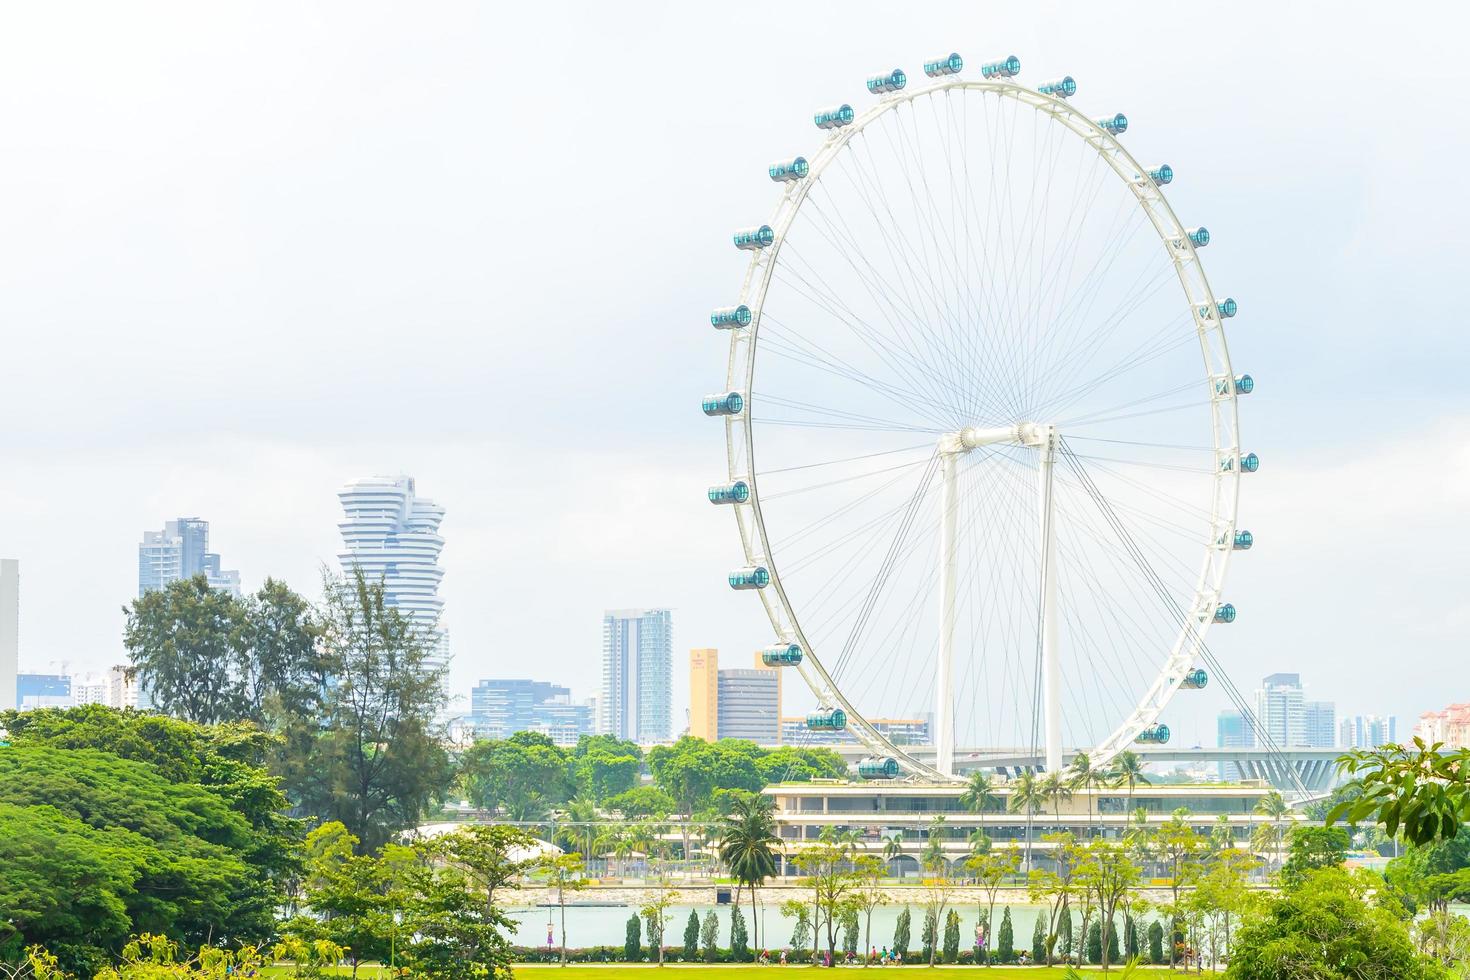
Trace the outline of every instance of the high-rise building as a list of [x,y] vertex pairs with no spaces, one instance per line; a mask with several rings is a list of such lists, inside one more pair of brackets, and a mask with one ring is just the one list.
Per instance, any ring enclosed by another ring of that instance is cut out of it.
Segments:
[[471,691],[471,712],[464,722],[475,738],[504,739],[518,732],[536,732],[547,735],[558,745],[575,745],[578,739],[593,732],[592,706],[587,703],[573,703],[569,688],[545,682],[522,679],[487,679],[479,682]]
[[600,732],[644,744],[670,741],[672,725],[672,614],[666,609],[607,610],[603,623],[603,665]]
[[237,595],[241,592],[239,571],[222,569],[220,555],[208,551],[209,522],[196,518],[179,518],[165,523],[163,530],[145,532],[138,548],[138,593],[140,597],[150,590],[160,589],[172,582],[204,574],[211,588]]
[[64,674],[21,673],[17,675],[17,694],[14,707],[20,710],[30,710],[47,707],[72,707],[71,678]]
[[[1217,748],[1250,748],[1255,746],[1255,733],[1250,720],[1243,712],[1236,710],[1222,710],[1217,716]],[[1219,766],[1221,778],[1227,780],[1239,780],[1241,776],[1240,767],[1234,763],[1222,762]]]
[[1379,716],[1370,714],[1354,716],[1342,719],[1339,724],[1339,734],[1338,745],[1345,748],[1358,749],[1373,749],[1388,744],[1396,744],[1398,741],[1397,716]]
[[781,669],[766,667],[757,651],[753,668],[719,670],[717,676],[717,737],[743,739],[762,744],[779,744],[781,740]]
[[1255,710],[1256,718],[1264,735],[1261,739],[1266,745],[1280,748],[1306,746],[1306,734],[1303,691],[1299,673],[1277,673],[1265,677],[1255,693]]
[[73,674],[70,679],[71,699],[75,705],[99,704],[108,706],[110,689],[109,679],[104,675],[88,673],[84,674]]
[[1453,750],[1470,747],[1470,703],[1457,703],[1448,706],[1443,710],[1426,712],[1422,714],[1414,732],[1415,736],[1420,738],[1428,744],[1443,743],[1446,748]]
[[1335,708],[1335,703],[1328,701],[1305,701],[1303,705],[1305,746],[1315,748],[1332,748],[1337,746],[1337,730]]
[[409,476],[377,476],[351,481],[337,492],[346,517],[338,524],[346,549],[338,555],[344,576],[350,577],[360,568],[369,584],[383,584],[385,603],[397,609],[418,628],[432,652],[430,660],[437,667],[448,663],[448,640],[441,622],[443,603],[437,592],[444,573],[437,562],[445,542],[438,530],[445,513],[444,508],[416,494],[415,481]]
[[18,705],[17,675],[19,658],[18,631],[19,564],[17,559],[0,559],[0,706]]
[[713,648],[699,648],[690,650],[690,689],[689,734],[706,741],[715,741],[718,737],[718,650]]
[[137,679],[128,677],[129,666],[118,665],[111,668],[106,675],[107,685],[106,703],[111,707],[122,709],[129,708],[145,708],[149,706],[146,694],[140,691],[140,686]]

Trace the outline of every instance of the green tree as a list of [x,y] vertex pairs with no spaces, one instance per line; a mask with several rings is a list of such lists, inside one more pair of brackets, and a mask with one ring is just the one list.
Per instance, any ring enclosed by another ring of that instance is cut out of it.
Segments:
[[560,914],[560,964],[566,965],[566,890],[582,890],[589,884],[583,876],[584,860],[582,854],[572,852],[545,856],[537,860],[537,870],[540,876],[555,887]]
[[714,909],[709,909],[705,916],[701,932],[701,946],[705,961],[711,963],[716,962],[718,954],[718,920]]
[[624,958],[625,962],[638,962],[642,960],[641,947],[641,927],[639,915],[635,913],[628,918],[625,927]]
[[1127,786],[1127,809],[1131,810],[1134,791],[1137,785],[1150,785],[1150,780],[1146,774],[1146,767],[1141,758],[1133,750],[1124,750],[1116,755],[1107,771],[1107,779],[1114,786]]
[[396,922],[393,917],[396,905],[385,870],[377,859],[355,855],[358,840],[339,822],[328,822],[314,829],[305,840],[305,902],[311,914],[294,918],[286,926],[286,932],[307,941],[326,940],[345,950],[355,976],[363,960],[388,960]]
[[937,942],[937,923],[932,911],[926,911],[924,917],[921,928],[921,952],[923,957],[931,966],[934,962]]
[[631,820],[644,818],[665,819],[675,810],[676,803],[668,794],[652,786],[640,786],[606,798],[602,803],[607,810],[621,814],[623,818]]
[[960,915],[953,908],[946,914],[943,943],[943,954],[944,962],[949,964],[958,963],[960,939]]
[[735,905],[731,910],[731,935],[730,946],[732,959],[736,962],[747,962],[751,959],[749,947],[749,938],[744,918],[739,906]]
[[1141,950],[1137,928],[1137,920],[1130,915],[1125,917],[1124,934],[1124,947],[1123,952],[1125,961],[1131,961],[1139,957]]
[[1241,928],[1226,975],[1234,980],[1276,980],[1283,977],[1309,977],[1324,980],[1423,980],[1445,976],[1438,965],[1416,951],[1405,925],[1385,910],[1364,900],[1372,882],[1338,869],[1327,869],[1307,873],[1300,883],[1269,899],[1262,913],[1251,917]]
[[990,776],[982,771],[976,771],[971,773],[967,780],[964,793],[960,797],[960,805],[970,813],[981,814],[994,807],[998,799]]
[[1093,920],[1089,926],[1086,935],[1086,954],[1087,962],[1094,964],[1101,964],[1104,953],[1102,926],[1099,921]]
[[896,921],[893,942],[893,950],[897,954],[907,958],[911,939],[911,913],[909,907],[905,906],[901,911]]
[[1282,863],[1280,847],[1285,838],[1283,823],[1290,814],[1290,808],[1280,791],[1272,790],[1258,801],[1254,809],[1255,813],[1270,820],[1274,831],[1274,839],[1276,843],[1276,865],[1279,871]]
[[851,865],[852,850],[848,843],[819,841],[799,850],[794,859],[796,865],[807,877],[807,882],[812,891],[818,931],[825,922],[827,951],[835,957],[837,917],[849,895],[858,887],[860,882]]
[[[719,831],[719,856],[739,884],[750,890],[752,923],[758,923],[757,892],[767,879],[776,873],[776,849],[780,843],[775,826],[772,801],[765,797],[749,796],[735,800],[731,813],[724,818]],[[756,945],[761,945],[757,926]]]
[[1001,851],[992,851],[967,859],[966,864],[986,898],[985,930],[986,958],[988,964],[994,949],[995,932],[994,927],[994,911],[999,889],[1007,879],[1018,873],[1019,860],[1014,850],[1008,849]]
[[[1164,866],[1171,895],[1170,914],[1178,914],[1182,907],[1180,898],[1182,889],[1186,887],[1195,871],[1194,862],[1203,845],[1203,841],[1187,820],[1188,812],[1186,808],[1180,808],[1172,814],[1171,819],[1163,824],[1154,832],[1151,843],[1154,852]],[[1175,962],[1175,943],[1170,943],[1170,964]]]
[[537,860],[530,854],[536,840],[519,828],[502,825],[479,825],[467,824],[419,844],[419,850],[426,859],[459,869],[471,891],[482,903],[488,915],[495,907],[496,891],[514,887],[517,879],[537,866]]
[[854,858],[853,869],[857,884],[850,899],[856,915],[862,916],[864,931],[863,945],[865,966],[872,948],[871,923],[874,910],[881,905],[887,904],[888,898],[882,884],[884,873],[884,863],[877,855],[863,854]]
[[640,911],[647,929],[649,948],[657,951],[656,960],[660,967],[665,963],[665,944],[664,939],[669,926],[669,911],[678,896],[672,889],[660,886]]
[[369,849],[376,849],[394,833],[417,824],[432,801],[442,795],[450,780],[448,757],[433,728],[434,717],[444,703],[441,681],[443,672],[428,661],[432,639],[386,600],[382,583],[369,583],[359,568],[346,581],[328,580],[322,616],[322,637],[334,679],[319,722],[319,730],[304,755],[285,768],[285,787],[306,813],[342,822]]
[[1031,947],[1031,953],[1034,963],[1040,964],[1049,962],[1048,948],[1046,927],[1041,916],[1039,915],[1035,918]]
[[154,767],[91,749],[62,749],[28,740],[0,750],[0,916],[24,943],[41,943],[59,955],[69,969],[93,969],[133,932],[164,932],[193,947],[214,940],[258,943],[274,929],[274,912],[283,899],[279,880],[257,857],[282,845],[268,840],[215,788],[167,778]]
[[462,754],[460,762],[460,780],[470,803],[481,809],[499,811],[512,820],[537,820],[543,818],[551,807],[565,803],[571,798],[573,787],[568,772],[568,755],[545,734],[521,731],[504,740],[478,741]]
[[1289,834],[1289,849],[1287,859],[1281,870],[1282,883],[1289,886],[1299,883],[1306,873],[1324,868],[1341,866],[1346,858],[1346,853],[1351,843],[1348,831],[1340,827],[1318,827],[1298,825],[1292,827]]
[[637,744],[608,735],[581,736],[572,754],[571,773],[579,794],[595,802],[602,802],[608,798],[635,788],[643,765],[643,753]]
[[1018,776],[1012,785],[1008,806],[1011,812],[1024,812],[1026,817],[1025,850],[1025,864],[1028,875],[1032,869],[1032,845],[1033,839],[1032,828],[1034,815],[1046,805],[1047,797],[1042,781],[1029,771],[1025,771]]
[[1358,799],[1341,801],[1328,812],[1329,825],[1344,819],[1353,824],[1371,818],[1382,825],[1391,839],[1401,835],[1411,844],[1420,845],[1453,839],[1470,819],[1470,748],[1446,752],[1442,743],[1427,744],[1416,736],[1410,746],[1392,745],[1349,753],[1338,760],[1341,770],[1355,777],[1361,791]]
[[144,593],[123,610],[126,617],[124,644],[130,658],[134,675],[146,686],[157,710],[176,717],[205,724],[243,718],[249,708],[245,677],[253,673],[249,645],[249,629],[244,607],[231,593],[211,588],[205,576],[201,574]]
[[1105,971],[1118,960],[1116,920],[1118,910],[1138,886],[1141,879],[1141,870],[1130,858],[1127,847],[1104,838],[1090,840],[1077,877],[1080,885],[1088,891],[1098,911],[1102,929],[1110,938],[1102,962]]
[[698,958],[700,933],[700,923],[698,913],[691,908],[684,932],[683,957],[686,962],[692,962]]
[[1164,931],[1163,927],[1159,921],[1155,920],[1149,926],[1147,931],[1149,958],[1149,962],[1153,964],[1160,964],[1164,962],[1164,953],[1163,949]]
[[1072,957],[1075,940],[1072,912],[1068,910],[1061,918],[1057,927],[1057,938],[1055,946],[1055,952],[1059,953],[1064,963]]
[[809,941],[812,928],[810,909],[805,902],[795,899],[789,899],[781,903],[780,912],[783,917],[795,919],[789,945],[795,950],[804,949]]
[[842,928],[842,934],[841,947],[845,955],[851,956],[856,954],[858,946],[858,935],[861,928],[858,909],[850,898],[843,906],[839,918]]
[[1014,946],[1014,933],[1009,906],[1003,908],[1003,913],[995,949],[996,955],[1000,963],[1008,963],[1013,961],[1015,957]]
[[1109,777],[1105,769],[1093,766],[1089,755],[1084,752],[1078,752],[1069,767],[1066,774],[1071,788],[1085,794],[1088,802],[1088,827],[1090,836],[1093,830],[1093,820],[1094,798],[1096,790],[1106,785]]

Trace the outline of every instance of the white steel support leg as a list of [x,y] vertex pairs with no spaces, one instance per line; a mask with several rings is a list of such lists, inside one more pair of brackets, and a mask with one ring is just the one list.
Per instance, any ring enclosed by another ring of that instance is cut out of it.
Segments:
[[1047,425],[1039,452],[1041,582],[1041,644],[1045,737],[1045,761],[1047,773],[1058,773],[1062,769],[1061,714],[1060,700],[1061,676],[1057,648],[1055,512],[1053,500],[1054,468],[1056,441],[1055,428]]
[[940,628],[936,684],[935,738],[936,750],[936,768],[945,775],[954,775],[954,754],[955,726],[953,715],[952,671],[957,583],[957,514],[958,504],[957,475],[958,453],[946,452],[941,455],[942,490],[941,497],[940,586]]

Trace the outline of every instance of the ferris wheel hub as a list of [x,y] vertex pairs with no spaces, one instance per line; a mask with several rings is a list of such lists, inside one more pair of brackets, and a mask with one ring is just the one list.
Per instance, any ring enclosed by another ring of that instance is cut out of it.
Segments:
[[1015,445],[1033,448],[1056,448],[1057,426],[1053,424],[1025,421],[1012,426],[983,428],[969,427],[942,436],[939,441],[939,452],[943,455],[962,455],[982,446],[995,445]]

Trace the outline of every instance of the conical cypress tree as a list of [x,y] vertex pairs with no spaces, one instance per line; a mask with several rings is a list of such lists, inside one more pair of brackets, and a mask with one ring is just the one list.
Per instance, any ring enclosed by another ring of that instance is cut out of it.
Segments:
[[624,959],[628,962],[637,962],[641,960],[641,921],[638,915],[634,913],[627,921],[625,933]]
[[1101,964],[1102,952],[1102,930],[1099,922],[1095,919],[1090,923],[1086,939],[1086,953],[1088,962],[1094,964]]
[[1120,957],[1118,935],[1116,927],[1113,922],[1109,922],[1106,935],[1109,964],[1116,964],[1120,961]]
[[925,962],[932,963],[937,939],[937,925],[933,911],[928,911],[925,915],[921,933],[922,949],[922,956]]
[[1001,923],[998,929],[998,939],[996,945],[996,954],[1000,962],[1008,963],[1014,960],[1014,938],[1013,929],[1009,907],[1005,906]]
[[1031,952],[1034,963],[1044,963],[1046,959],[1046,949],[1045,945],[1046,937],[1042,916],[1038,914],[1035,920],[1031,945]]
[[751,959],[748,950],[749,937],[743,915],[738,905],[734,905],[732,909],[731,920],[731,937],[730,946],[732,958],[735,962],[745,962]]
[[1061,918],[1058,928],[1058,940],[1055,948],[1057,957],[1063,960],[1070,958],[1073,950],[1073,926],[1071,914],[1069,910]]
[[944,931],[943,946],[944,962],[949,963],[958,962],[960,938],[960,918],[958,912],[952,909],[947,914]]
[[1161,964],[1166,962],[1163,950],[1164,929],[1161,923],[1155,919],[1148,927],[1149,961],[1153,964]]
[[896,923],[893,944],[894,953],[903,957],[908,958],[911,927],[911,913],[909,907],[905,906],[900,913]]
[[1124,936],[1124,949],[1125,959],[1131,961],[1139,955],[1139,947],[1136,920],[1128,915],[1125,919]]
[[698,958],[699,952],[700,920],[697,912],[691,909],[684,932],[683,957],[686,962],[693,962]]

